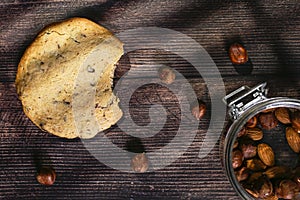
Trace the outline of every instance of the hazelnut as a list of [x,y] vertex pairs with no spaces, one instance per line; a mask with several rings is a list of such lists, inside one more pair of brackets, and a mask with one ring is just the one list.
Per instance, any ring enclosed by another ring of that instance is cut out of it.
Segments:
[[256,127],[257,123],[257,117],[255,116],[253,117],[247,121],[246,126],[246,127],[251,128],[252,128]]
[[161,67],[158,71],[158,75],[161,81],[166,84],[172,84],[174,81],[176,77],[176,75],[173,69],[169,67],[165,66],[166,67]]
[[237,137],[241,137],[245,135],[246,133],[246,129],[244,126],[238,133]]
[[282,180],[279,185],[277,189],[276,187],[276,193],[279,198],[288,199],[293,199],[294,197],[299,191],[298,185],[294,181],[286,179],[287,180]]
[[235,43],[231,45],[229,49],[229,55],[230,59],[233,64],[243,64],[247,62],[248,60],[248,55],[246,50],[242,45],[238,43]]
[[253,185],[253,183],[260,179],[262,179],[260,178],[264,175],[263,174],[262,172],[255,172],[251,173],[251,174],[248,179],[248,181],[247,179],[248,184]]
[[259,197],[263,199],[269,197],[273,195],[273,186],[269,179],[265,178],[263,182],[261,183],[263,183],[260,188],[259,191]]
[[257,147],[252,144],[242,144],[240,147],[241,150],[243,154],[243,157],[246,159],[255,157],[257,153]]
[[56,178],[56,174],[54,169],[52,167],[48,166],[42,166],[38,171],[38,173],[36,177],[37,181],[41,184],[43,185],[50,186],[54,184]]
[[247,179],[249,175],[249,169],[245,168],[247,167],[242,167],[240,170],[236,171],[235,172],[236,177],[239,182],[242,181],[243,181]]
[[273,194],[263,199],[266,200],[278,200],[279,199],[277,195],[273,193]]
[[193,106],[192,111],[191,111],[193,116],[198,120],[202,119],[206,112],[206,106],[204,102],[200,100],[199,100],[197,105]]
[[257,158],[252,158],[254,159],[246,160],[246,167],[251,170],[254,171],[261,171],[267,168],[267,167],[261,160]]
[[293,171],[293,181],[295,181],[298,185],[300,189],[300,167],[296,167]]
[[131,166],[134,172],[142,173],[147,171],[149,166],[149,164],[148,159],[145,153],[140,153],[136,154],[132,159],[131,162]]
[[232,156],[232,165],[234,169],[235,169],[241,166],[243,162],[243,155],[241,151],[237,149],[235,149],[234,151],[233,149]]
[[271,182],[267,177],[262,175],[261,172],[256,172],[252,174],[247,181],[248,183],[248,187],[245,188],[247,192],[253,196],[254,197],[260,199],[266,199],[274,195],[273,188],[273,186]]
[[269,113],[264,113],[259,116],[259,121],[263,129],[270,130],[276,127],[278,123],[278,121],[273,112],[267,112]]
[[292,115],[292,125],[295,130],[299,133],[300,131],[300,111],[295,111]]

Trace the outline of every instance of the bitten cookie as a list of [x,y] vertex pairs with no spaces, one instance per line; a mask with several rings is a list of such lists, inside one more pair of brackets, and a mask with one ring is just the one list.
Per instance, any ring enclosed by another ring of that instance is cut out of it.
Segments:
[[[72,18],[61,22],[53,24],[45,28],[41,31],[33,42],[26,50],[19,63],[15,82],[18,95],[22,103],[25,114],[40,128],[60,137],[69,138],[92,138],[98,133],[94,131],[85,131],[85,124],[88,128],[90,121],[86,115],[90,108],[89,105],[93,104],[93,113],[89,113],[95,118],[98,125],[97,130],[100,131],[107,129],[121,118],[122,112],[118,105],[119,99],[112,93],[112,80],[114,73],[115,65],[123,54],[123,44],[111,32],[99,25],[85,18]],[[78,115],[74,115],[74,108],[77,114]],[[97,76],[95,80],[95,73]],[[79,127],[77,124],[79,120]]]

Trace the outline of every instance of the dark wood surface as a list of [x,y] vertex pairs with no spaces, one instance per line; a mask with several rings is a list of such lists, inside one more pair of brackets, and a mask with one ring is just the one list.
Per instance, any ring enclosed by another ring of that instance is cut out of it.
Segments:
[[[18,63],[25,49],[44,26],[51,23],[75,16],[87,17],[117,33],[133,28],[153,26],[167,28],[178,31],[192,38],[204,47],[214,60],[222,76],[227,93],[243,85],[253,86],[266,80],[270,89],[269,97],[282,96],[300,99],[300,5],[298,1],[291,0],[281,1],[216,1],[162,0],[120,1],[114,0],[102,1],[20,0],[5,0],[0,2],[0,162],[0,199],[240,199],[229,184],[222,166],[221,144],[218,142],[208,156],[202,159],[198,158],[199,149],[209,122],[209,112],[199,124],[199,129],[193,142],[185,153],[170,165],[157,171],[141,174],[120,172],[102,164],[89,153],[79,139],[66,140],[41,131],[24,115],[21,104],[16,95],[14,81]],[[149,105],[163,102],[173,115],[159,134],[143,142],[146,151],[153,151],[165,145],[175,136],[178,119],[178,103],[175,97],[163,87],[156,85],[149,85],[141,88],[134,93],[131,103],[133,119],[140,125],[149,123],[148,111]],[[133,52],[123,56],[115,73],[114,84],[133,66],[137,66],[149,61],[157,61],[170,66],[182,73],[190,82],[198,97],[209,103],[210,97],[205,83],[201,76],[188,62],[177,56],[159,50],[147,49]],[[253,66],[246,69],[233,66],[228,59],[227,52],[228,44],[234,41],[241,41],[247,49]],[[53,166],[57,173],[57,182],[51,187],[45,187],[38,184],[35,178],[36,166],[39,162]],[[128,138],[116,125],[104,133],[122,149]],[[147,68],[137,68],[146,74]],[[229,122],[227,117],[225,125]]]

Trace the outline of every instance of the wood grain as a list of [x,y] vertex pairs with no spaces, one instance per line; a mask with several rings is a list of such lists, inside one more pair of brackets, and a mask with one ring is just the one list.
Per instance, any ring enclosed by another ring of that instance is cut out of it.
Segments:
[[[240,199],[232,188],[222,167],[221,142],[217,143],[208,156],[202,159],[197,157],[210,120],[210,93],[203,78],[191,64],[177,55],[157,49],[146,49],[134,51],[123,56],[118,64],[113,84],[117,84],[125,73],[134,68],[141,74],[151,73],[153,69],[145,67],[145,64],[156,63],[167,65],[175,69],[189,81],[197,96],[208,104],[208,113],[199,125],[196,136],[187,151],[172,164],[156,171],[143,174],[127,173],[112,169],[94,158],[79,139],[69,140],[55,137],[38,129],[23,113],[21,104],[15,92],[14,81],[18,63],[24,51],[40,30],[47,24],[74,16],[87,17],[105,26],[116,33],[135,28],[152,26],[168,28],[187,35],[204,47],[216,64],[224,82],[227,93],[243,85],[253,86],[259,83],[267,81],[271,97],[282,96],[300,99],[300,34],[300,5],[295,1],[242,1],[154,0],[138,1],[97,0],[81,1],[39,0],[23,1],[5,0],[0,3],[0,130],[0,199],[215,199]],[[133,94],[131,101],[131,115],[136,124],[143,125],[149,124],[148,108],[154,104],[164,104],[168,114],[168,121],[158,135],[141,140],[146,151],[155,151],[169,143],[175,135],[178,127],[180,111],[176,97],[165,87],[155,84],[143,86],[143,80],[132,79],[143,87],[136,91],[127,90]],[[246,69],[232,65],[227,54],[228,45],[234,41],[241,41],[247,49],[252,63]],[[57,182],[51,187],[43,187],[35,181],[36,166],[41,163],[51,165],[57,170]],[[120,148],[126,148],[127,143],[132,137],[115,126],[105,132],[106,136]],[[229,121],[227,117],[221,134],[226,132],[225,128]],[[182,45],[182,41],[178,40],[174,45]],[[210,78],[215,78],[216,73],[210,73]],[[109,147],[106,155],[111,156]]]

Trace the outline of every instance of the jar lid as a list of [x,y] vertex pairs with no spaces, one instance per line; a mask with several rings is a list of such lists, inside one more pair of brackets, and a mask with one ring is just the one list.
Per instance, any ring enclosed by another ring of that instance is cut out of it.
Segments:
[[268,83],[262,83],[251,89],[247,86],[243,86],[238,89],[227,95],[223,98],[223,102],[230,108],[229,113],[232,119],[236,119],[240,117],[243,113],[251,107],[255,105],[259,102],[268,98],[266,96],[268,91],[266,88],[266,84]]

